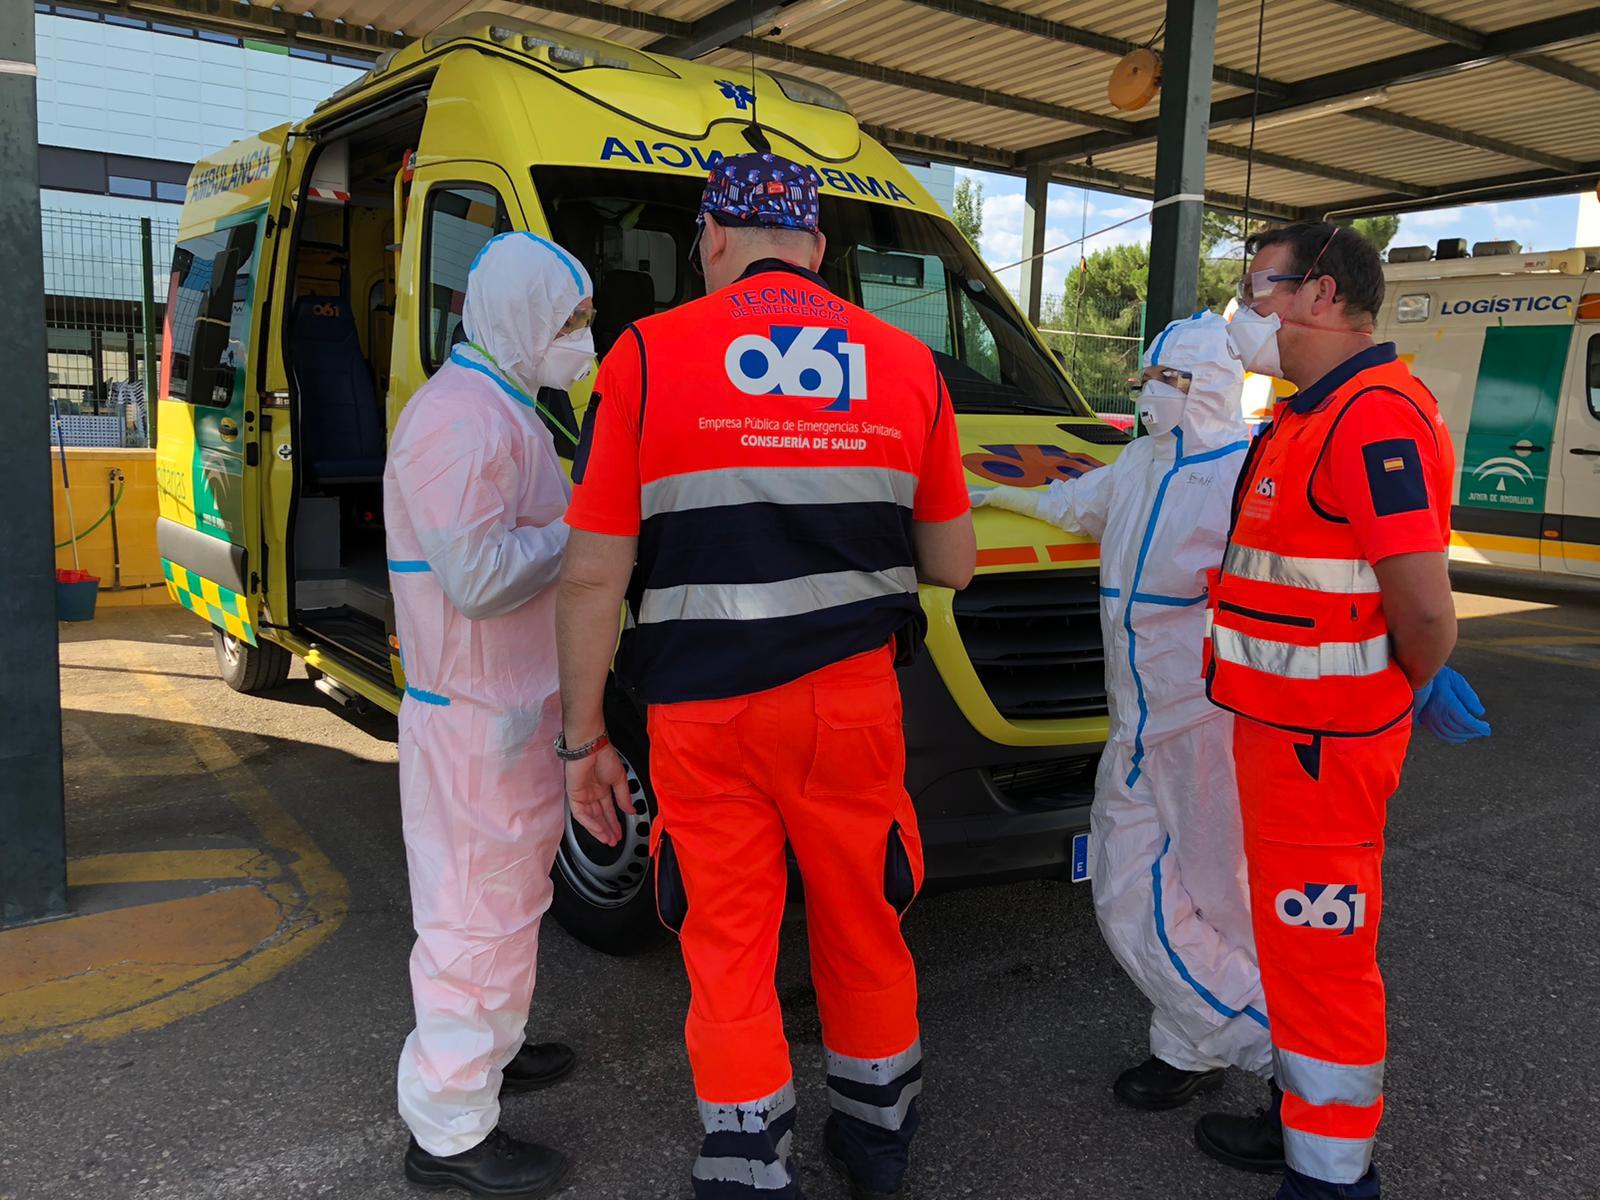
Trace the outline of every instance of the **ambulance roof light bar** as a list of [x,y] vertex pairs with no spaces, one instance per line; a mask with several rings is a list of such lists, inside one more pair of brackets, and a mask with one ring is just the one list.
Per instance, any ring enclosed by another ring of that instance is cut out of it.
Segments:
[[1388,264],[1384,271],[1385,279],[1390,282],[1493,275],[1548,273],[1567,275],[1581,275],[1592,268],[1589,264],[1590,255],[1580,249],[1475,257],[1462,257],[1431,261],[1423,258],[1396,258],[1396,252],[1416,248],[1395,248],[1390,251]]

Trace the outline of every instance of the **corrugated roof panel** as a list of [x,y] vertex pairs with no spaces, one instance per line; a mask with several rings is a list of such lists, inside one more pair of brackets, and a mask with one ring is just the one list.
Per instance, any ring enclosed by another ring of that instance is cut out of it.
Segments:
[[[1336,114],[1257,133],[1256,147],[1261,150],[1381,176],[1401,182],[1432,187],[1459,178],[1473,178],[1528,169],[1532,164],[1479,149],[1368,122],[1347,114]],[[1249,145],[1248,125],[1216,131],[1213,138],[1242,147]]]
[[1409,0],[1409,6],[1431,15],[1440,17],[1482,32],[1491,32],[1531,22],[1569,14],[1580,6],[1579,0]]
[[1584,161],[1600,160],[1600,122],[1593,118],[1597,94],[1575,83],[1513,63],[1502,63],[1448,78],[1392,88],[1385,107],[1425,119],[1446,123],[1533,148]]

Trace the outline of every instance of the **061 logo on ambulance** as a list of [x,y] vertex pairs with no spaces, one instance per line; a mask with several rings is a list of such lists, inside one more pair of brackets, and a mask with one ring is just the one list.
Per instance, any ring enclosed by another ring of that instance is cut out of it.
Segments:
[[847,331],[835,328],[772,326],[769,335],[747,334],[734,339],[726,349],[725,367],[728,378],[740,391],[750,395],[773,395],[830,399],[832,403],[822,406],[822,411],[849,411],[853,402],[867,399],[866,345],[845,341]]

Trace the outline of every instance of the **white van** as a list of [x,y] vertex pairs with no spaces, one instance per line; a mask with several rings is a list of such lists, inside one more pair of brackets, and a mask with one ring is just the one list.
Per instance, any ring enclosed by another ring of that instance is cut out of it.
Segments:
[[1582,248],[1525,254],[1515,242],[1477,243],[1469,256],[1464,241],[1450,239],[1432,247],[1394,247],[1388,254],[1386,299],[1378,320],[1377,340],[1396,342],[1401,358],[1436,396],[1454,441],[1458,471],[1452,514],[1452,558],[1460,561],[1600,577],[1600,250]]

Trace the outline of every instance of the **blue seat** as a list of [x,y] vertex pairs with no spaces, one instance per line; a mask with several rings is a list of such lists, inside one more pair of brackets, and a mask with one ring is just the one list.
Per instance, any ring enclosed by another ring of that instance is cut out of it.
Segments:
[[382,478],[385,462],[385,419],[361,345],[351,306],[345,297],[303,296],[294,305],[290,324],[292,368],[299,400],[301,453],[317,483],[375,482]]

